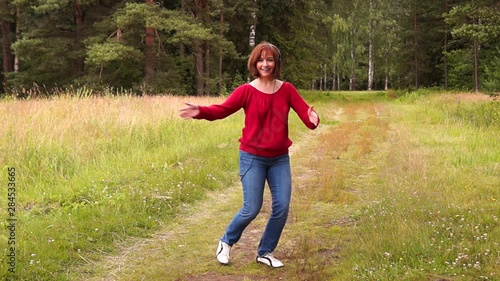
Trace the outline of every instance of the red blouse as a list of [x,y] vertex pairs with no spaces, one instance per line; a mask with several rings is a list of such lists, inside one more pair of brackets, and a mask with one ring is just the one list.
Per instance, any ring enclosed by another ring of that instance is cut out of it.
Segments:
[[265,94],[249,84],[244,84],[235,89],[231,95],[221,105],[199,106],[200,113],[194,118],[199,119],[205,119],[211,121],[224,118],[243,108],[245,113],[245,126],[242,130],[242,136],[239,140],[241,150],[258,156],[269,157],[274,157],[288,153],[288,148],[293,144],[289,138],[288,119],[288,115],[291,108],[295,111],[304,124],[311,129],[315,129],[317,126],[310,122],[308,114],[309,107],[297,90],[291,83],[284,82],[280,88],[273,94]]

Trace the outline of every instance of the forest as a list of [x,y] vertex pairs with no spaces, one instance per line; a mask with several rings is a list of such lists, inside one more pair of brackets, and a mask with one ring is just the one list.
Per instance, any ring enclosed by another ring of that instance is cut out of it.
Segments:
[[292,82],[297,88],[317,90],[375,90],[433,88],[491,93],[500,92],[500,1],[496,0],[308,0],[285,0],[281,1],[261,0],[176,0],[172,1],[94,0],[0,0],[1,52],[0,57],[2,86],[0,90],[1,95],[34,96],[85,90],[92,93],[172,94],[181,95],[225,95],[250,78],[246,68],[246,59],[253,46],[263,40],[277,45],[281,52],[283,63],[282,79]]

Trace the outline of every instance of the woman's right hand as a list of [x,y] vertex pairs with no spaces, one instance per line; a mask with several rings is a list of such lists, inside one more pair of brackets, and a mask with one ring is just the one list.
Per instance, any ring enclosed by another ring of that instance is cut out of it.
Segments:
[[184,118],[185,119],[189,119],[197,116],[200,112],[199,107],[198,105],[187,102],[188,103],[184,103],[188,106],[187,107],[180,109],[180,117]]
[[319,122],[319,117],[318,115],[315,111],[312,106],[308,109],[308,111],[309,121],[316,126],[318,126]]

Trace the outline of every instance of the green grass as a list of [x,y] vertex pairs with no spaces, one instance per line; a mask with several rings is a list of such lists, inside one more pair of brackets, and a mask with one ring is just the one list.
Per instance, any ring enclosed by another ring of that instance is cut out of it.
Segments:
[[436,97],[412,100],[412,105],[391,105],[394,115],[390,118],[395,129],[393,138],[388,139],[387,159],[380,159],[379,173],[365,191],[367,204],[357,204],[353,214],[360,225],[353,239],[361,242],[347,246],[346,253],[347,259],[335,270],[338,280],[497,280],[500,276],[498,268],[500,252],[500,234],[498,218],[500,214],[499,202],[500,198],[498,164],[500,160],[498,145],[500,134],[498,123],[489,121],[498,114],[488,108],[498,108],[498,102],[469,102],[461,107],[467,107],[468,114],[464,117],[462,109],[452,106]]
[[[294,195],[291,219],[278,250],[287,265],[282,271],[272,271],[246,262],[242,252],[234,251],[239,264],[229,267],[213,266],[213,239],[218,236],[239,206],[239,194],[227,195],[233,200],[204,212],[202,203],[237,183],[237,148],[243,122],[242,111],[223,121],[211,122],[179,119],[176,114],[184,99],[173,97],[144,97],[60,98],[22,101],[8,100],[0,101],[0,113],[4,117],[0,127],[0,184],[7,187],[7,167],[15,167],[17,172],[17,280],[75,280],[106,275],[106,259],[120,253],[119,248],[146,239],[153,239],[145,248],[135,253],[139,258],[127,264],[127,270],[118,280],[139,280],[148,276],[150,280],[189,280],[188,276],[231,276],[294,280],[494,280],[500,279],[499,172],[500,153],[497,142],[500,137],[497,102],[465,94],[441,94],[429,91],[420,91],[406,94],[387,92],[300,92],[319,112],[323,126],[321,133],[311,134],[291,112],[291,138],[301,147],[292,158],[294,173]],[[7,231],[0,232],[0,249],[7,253]],[[192,98],[201,105],[220,102],[218,98]],[[7,198],[0,196],[1,216],[7,218]],[[7,273],[6,255],[1,255],[0,278]],[[155,242],[158,233],[176,237]]]
[[321,103],[328,102],[328,103],[335,102],[340,104],[347,103],[354,103],[371,101],[376,101],[387,100],[388,94],[387,92],[381,91],[372,92],[364,91],[352,92],[354,91],[301,91],[302,96],[309,102],[313,104],[317,102]]
[[[16,230],[17,247],[16,280],[66,280],[75,278],[72,268],[98,261],[107,253],[115,252],[117,244],[131,237],[149,237],[162,226],[168,223],[189,204],[204,198],[206,192],[232,185],[236,179],[238,141],[243,123],[243,113],[239,112],[222,122],[182,120],[176,116],[186,100],[174,97],[131,97],[73,98],[64,96],[52,99],[30,100],[7,100],[0,102],[0,109],[3,119],[0,129],[0,166],[3,172],[1,184],[7,186],[7,167],[15,167],[16,171],[18,226]],[[7,219],[7,196],[0,197],[1,216]],[[197,102],[204,104],[222,102],[222,98],[192,98]],[[7,273],[6,255],[1,256],[0,277]],[[7,232],[1,232],[0,245],[7,252]],[[292,134],[297,134],[299,129],[292,127]],[[1,221],[3,228],[8,222]]]
[[[237,138],[242,120],[241,114],[229,118],[226,123],[186,121],[173,117],[182,104],[172,98],[123,98],[34,100],[5,102],[0,105],[4,122],[2,126],[0,157],[3,174],[2,184],[6,186],[7,167],[15,167],[17,172],[17,215],[18,219],[17,238],[18,245],[16,277],[20,280],[64,280],[68,278],[70,266],[101,258],[102,254],[113,251],[115,241],[122,241],[131,236],[147,236],[164,223],[169,221],[185,204],[203,198],[205,191],[226,186],[235,180],[234,174],[225,172],[236,167]],[[0,240],[2,247],[8,246],[4,231]],[[3,256],[0,271],[2,275],[7,272]],[[222,125],[226,134],[211,134],[211,130],[220,131]],[[7,205],[5,195],[0,201],[3,207]]]

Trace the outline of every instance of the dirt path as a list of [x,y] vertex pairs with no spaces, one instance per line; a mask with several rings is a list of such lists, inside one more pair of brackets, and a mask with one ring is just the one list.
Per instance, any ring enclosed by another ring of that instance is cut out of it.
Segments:
[[[222,207],[226,206],[237,206],[241,201],[241,186],[239,182],[223,190],[208,193],[207,199],[186,208],[185,212],[166,228],[157,232],[150,239],[131,239],[123,243],[118,255],[105,257],[104,262],[96,265],[105,275],[88,279],[105,281],[118,280],[129,280],[127,276],[131,276],[130,269],[137,265],[139,269],[146,256],[160,255],[166,244],[175,244],[183,240],[183,235],[189,235],[190,231],[201,225],[205,226],[210,224],[210,221],[220,217],[222,212],[224,218],[220,219],[226,224],[230,222],[231,216],[235,214],[239,207]],[[239,242],[233,248],[231,258],[231,266],[237,265],[243,262],[247,263],[254,260],[258,243],[270,213],[270,195],[268,189],[266,189],[263,206],[260,214],[247,228]],[[214,273],[207,273],[198,275],[186,276],[182,280],[190,281],[207,280],[214,281],[235,280],[261,280],[251,275],[222,275]],[[291,157],[302,146],[326,130],[327,126],[322,126],[305,137],[301,143],[294,144],[290,150]],[[218,266],[215,257],[215,252],[217,240],[216,239],[209,249],[214,265]],[[222,236],[224,228],[216,227],[212,230]],[[177,245],[182,248],[182,244]]]
[[[266,188],[264,205],[260,214],[245,231],[240,241],[233,247],[230,266],[220,266],[215,258],[215,250],[217,243],[225,228],[241,205],[241,187],[239,181],[232,186],[208,194],[206,199],[191,206],[185,206],[185,210],[174,221],[155,233],[148,239],[133,239],[124,242],[117,255],[105,257],[103,262],[93,265],[98,276],[86,280],[175,280],[194,281],[209,280],[213,281],[246,280],[292,280],[287,278],[301,280],[305,279],[282,276],[292,276],[307,265],[296,249],[304,241],[297,241],[295,220],[301,215],[292,213],[275,255],[281,259],[286,265],[284,269],[273,270],[255,263],[256,248],[270,213],[270,194]],[[316,130],[308,133],[299,142],[294,144],[291,149],[294,189],[298,186],[297,195],[310,200],[314,200],[303,195],[300,186],[309,184],[321,176],[313,167],[321,160],[336,161],[343,148],[331,149],[340,151],[331,160],[324,152],[325,147],[320,147],[322,141],[328,141],[338,126],[322,125]],[[365,108],[333,109],[324,120],[337,121],[347,113],[347,118],[359,120],[381,115],[381,108],[372,105]],[[337,257],[338,246],[322,251],[320,258],[330,262]],[[342,218],[332,220],[334,224],[340,225],[350,223]],[[297,154],[307,154],[301,157],[293,157]],[[323,161],[325,166],[327,170],[329,164]],[[291,234],[287,234],[287,229],[291,229]],[[316,196],[322,196],[319,190]],[[285,272],[291,268],[294,272]]]

